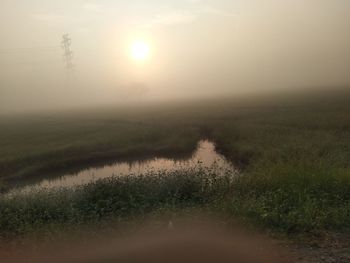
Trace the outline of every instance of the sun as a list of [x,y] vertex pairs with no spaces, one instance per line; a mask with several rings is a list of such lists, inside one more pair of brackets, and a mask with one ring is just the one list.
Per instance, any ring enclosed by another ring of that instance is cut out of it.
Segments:
[[133,58],[134,59],[138,61],[143,61],[147,59],[149,57],[150,53],[150,48],[149,44],[143,41],[137,41],[133,43],[131,47],[131,54]]

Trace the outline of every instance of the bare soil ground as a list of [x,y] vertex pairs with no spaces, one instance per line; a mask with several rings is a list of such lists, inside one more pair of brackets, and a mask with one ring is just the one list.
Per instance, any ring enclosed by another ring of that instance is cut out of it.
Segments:
[[296,262],[304,263],[350,263],[350,233],[330,233],[325,237],[321,238],[317,240],[310,241],[301,241],[292,243],[284,244],[287,250],[290,251],[293,256],[296,260]]

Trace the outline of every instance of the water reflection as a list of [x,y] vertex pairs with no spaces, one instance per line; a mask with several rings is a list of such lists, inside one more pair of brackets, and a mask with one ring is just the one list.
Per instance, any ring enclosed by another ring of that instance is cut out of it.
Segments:
[[199,142],[196,151],[190,159],[182,161],[172,160],[174,159],[159,158],[155,158],[151,160],[140,162],[126,163],[128,162],[120,162],[100,168],[90,168],[79,172],[75,174],[68,174],[56,179],[45,179],[39,183],[14,190],[12,193],[19,192],[27,192],[35,189],[42,188],[50,189],[60,187],[72,187],[92,182],[101,179],[115,176],[130,175],[128,174],[138,175],[152,171],[156,172],[159,171],[170,171],[200,167],[204,169],[215,167],[219,171],[235,170],[234,169],[231,164],[221,155],[215,151],[215,146],[212,142],[205,140]]

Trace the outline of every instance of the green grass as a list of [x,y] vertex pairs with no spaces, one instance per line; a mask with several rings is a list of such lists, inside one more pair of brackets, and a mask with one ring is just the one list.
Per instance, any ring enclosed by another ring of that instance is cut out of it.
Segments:
[[73,229],[84,224],[97,224],[109,218],[119,222],[126,221],[165,209],[172,210],[196,207],[204,207],[222,199],[222,194],[229,190],[229,175],[218,177],[214,171],[199,169],[170,172],[163,172],[146,174],[142,176],[126,176],[109,178],[72,189],[40,190],[28,195],[19,195],[0,199],[1,216],[0,221],[0,233],[3,238],[32,234],[39,230],[67,228]]
[[174,129],[173,125],[168,125],[165,118],[159,122],[152,119],[153,112],[151,111],[146,114],[136,113],[128,116],[118,112],[116,114],[102,113],[91,116],[89,112],[84,114],[70,115],[41,116],[24,118],[18,117],[14,119],[0,121],[0,178],[6,179],[25,179],[31,177],[39,177],[43,174],[47,175],[64,172],[68,170],[111,161],[121,158],[135,158],[154,155],[185,154],[194,150],[200,135],[197,128],[180,124]]
[[217,125],[212,135],[219,148],[231,159],[244,167],[243,176],[236,184],[231,203],[227,208],[232,214],[247,219],[263,226],[289,234],[297,233],[312,234],[327,230],[350,229],[350,114],[349,107],[344,104],[318,105],[313,107],[306,105],[286,111],[282,108],[278,110],[256,112],[235,120],[227,121],[221,126]]
[[10,233],[22,234],[42,228],[48,225],[80,225],[110,218],[142,217],[149,213],[168,207],[175,209],[190,206],[204,207],[229,218],[238,218],[281,233],[311,235],[325,231],[343,231],[350,228],[350,107],[347,96],[331,98],[313,98],[312,102],[281,99],[273,101],[248,101],[240,102],[232,100],[188,104],[120,109],[80,113],[5,119],[0,120],[0,176],[5,179],[12,178],[24,179],[45,176],[124,157],[136,157],[148,155],[164,155],[189,154],[194,150],[198,140],[204,137],[212,139],[217,144],[217,149],[241,169],[241,176],[230,185],[227,179],[220,178],[213,188],[202,191],[201,186],[216,175],[211,171],[190,171],[153,177],[149,176],[138,178],[129,177],[103,181],[74,190],[62,190],[58,192],[44,192],[12,200],[0,199],[1,220],[0,231],[4,236]]

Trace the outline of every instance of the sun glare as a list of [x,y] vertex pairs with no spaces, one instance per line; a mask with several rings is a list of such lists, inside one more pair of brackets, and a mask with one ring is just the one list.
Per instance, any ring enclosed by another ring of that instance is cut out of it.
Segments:
[[134,59],[138,61],[142,61],[148,58],[150,54],[150,49],[149,45],[146,42],[140,41],[133,43],[131,49],[131,54],[133,58]]

